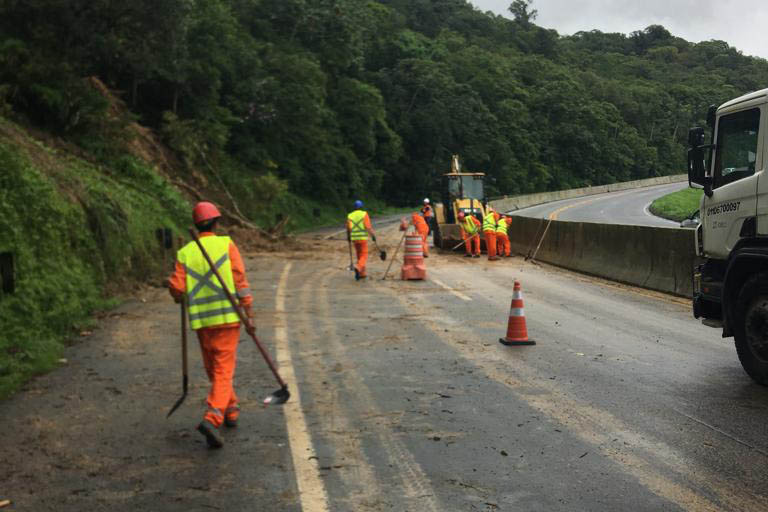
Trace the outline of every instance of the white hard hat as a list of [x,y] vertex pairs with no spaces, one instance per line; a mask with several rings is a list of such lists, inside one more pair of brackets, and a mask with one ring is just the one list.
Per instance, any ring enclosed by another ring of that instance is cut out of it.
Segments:
[[431,201],[427,198],[426,198],[422,201],[425,203],[429,203]]

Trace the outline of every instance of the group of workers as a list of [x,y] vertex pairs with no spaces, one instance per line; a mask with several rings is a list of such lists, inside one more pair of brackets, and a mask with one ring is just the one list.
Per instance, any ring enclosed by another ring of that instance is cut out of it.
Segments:
[[501,257],[509,257],[511,253],[511,246],[508,234],[509,227],[511,223],[511,216],[501,215],[488,206],[482,222],[475,215],[467,215],[463,212],[458,212],[458,222],[461,229],[461,233],[465,248],[465,257],[472,257],[479,258],[481,253],[480,241],[481,231],[486,241],[488,260],[493,262]]
[[[240,330],[240,318],[234,304],[228,301],[224,293],[224,286],[237,298],[238,306],[248,321],[247,332],[255,332],[253,325],[252,297],[243,262],[237,247],[229,237],[216,235],[215,230],[221,215],[216,206],[208,202],[200,202],[193,208],[193,220],[199,234],[200,242],[218,269],[222,282],[214,275],[200,249],[194,241],[179,250],[173,274],[167,281],[170,293],[176,302],[187,302],[190,327],[197,332],[205,369],[211,385],[206,402],[207,408],[197,429],[205,438],[209,447],[220,448],[223,444],[217,430],[223,425],[230,428],[237,426],[240,409],[233,385]],[[466,257],[480,257],[480,231],[485,236],[490,261],[498,259],[497,255],[510,256],[510,246],[507,233],[511,218],[500,215],[489,208],[482,222],[473,215],[457,214],[466,248]],[[348,241],[355,246],[357,262],[354,266],[356,279],[365,278],[368,251],[367,242],[369,234],[376,243],[376,235],[369,216],[363,209],[363,201],[357,200],[354,204],[355,210],[348,214],[347,227]],[[434,213],[427,197],[420,212],[413,212],[412,222],[424,243],[424,257],[429,256],[427,238],[433,227]]]

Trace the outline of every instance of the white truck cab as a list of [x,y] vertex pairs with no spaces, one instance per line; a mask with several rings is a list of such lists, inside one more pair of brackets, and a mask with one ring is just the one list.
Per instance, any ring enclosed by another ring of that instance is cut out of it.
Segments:
[[696,232],[696,252],[703,262],[694,271],[693,313],[696,318],[702,318],[705,324],[723,328],[723,337],[734,336],[738,356],[746,372],[759,383],[768,385],[768,175],[766,171],[768,157],[768,88],[726,102],[718,108],[710,107],[707,120],[712,144],[705,144],[706,134],[704,128],[692,128],[689,133],[688,170],[690,183],[702,186],[705,192],[700,205],[700,223]]

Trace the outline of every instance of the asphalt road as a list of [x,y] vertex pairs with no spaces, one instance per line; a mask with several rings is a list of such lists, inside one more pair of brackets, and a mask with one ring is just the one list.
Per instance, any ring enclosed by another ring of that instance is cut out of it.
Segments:
[[[240,428],[224,433],[227,445],[220,451],[207,450],[193,428],[202,414],[207,386],[193,343],[190,397],[168,421],[164,414],[180,394],[178,310],[162,290],[149,290],[105,319],[100,329],[69,349],[62,368],[29,384],[23,392],[0,405],[4,465],[0,466],[1,497],[14,500],[14,510],[57,511],[213,510],[338,511],[768,511],[768,389],[753,384],[740,368],[732,342],[694,320],[686,301],[514,259],[492,262],[436,253],[427,260],[427,282],[381,281],[388,262],[371,259],[368,280],[357,283],[347,269],[347,247],[343,241],[319,241],[307,236],[303,251],[249,255],[246,262],[256,298],[258,331],[276,358],[294,396],[284,407],[262,408],[260,400],[276,386],[250,342],[240,345],[237,384],[243,407]],[[497,340],[505,333],[514,278],[522,281],[528,330],[536,347],[504,347]],[[392,226],[380,229],[380,241],[392,254],[400,233]]]
[[687,188],[687,183],[675,183],[596,195],[552,202],[515,211],[510,214],[538,218],[546,218],[553,217],[557,220],[619,224],[673,227],[680,226],[678,222],[671,221],[655,216],[648,211],[648,207],[653,200],[673,192]]

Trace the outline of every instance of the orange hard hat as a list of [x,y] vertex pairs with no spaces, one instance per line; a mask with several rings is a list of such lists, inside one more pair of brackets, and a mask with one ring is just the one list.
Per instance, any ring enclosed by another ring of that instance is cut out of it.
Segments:
[[458,218],[460,219],[464,219],[465,217],[465,213],[460,211],[458,214]]
[[212,203],[203,201],[196,204],[193,210],[193,221],[196,225],[222,216],[217,207]]

